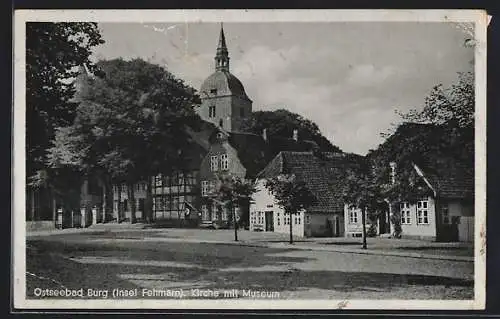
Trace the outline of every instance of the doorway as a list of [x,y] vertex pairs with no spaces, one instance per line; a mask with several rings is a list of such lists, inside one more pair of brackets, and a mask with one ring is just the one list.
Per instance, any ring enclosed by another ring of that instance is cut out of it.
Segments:
[[273,211],[266,211],[265,214],[265,231],[274,231],[274,224]]

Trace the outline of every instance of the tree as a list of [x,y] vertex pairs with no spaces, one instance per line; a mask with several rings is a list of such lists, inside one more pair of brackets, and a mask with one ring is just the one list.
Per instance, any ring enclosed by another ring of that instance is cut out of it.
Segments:
[[[85,64],[92,70],[93,65],[89,60],[92,48],[103,43],[96,23],[80,23],[74,22],[62,23],[40,22],[28,22],[26,26],[26,170],[28,185],[31,189],[43,188],[51,188],[53,193],[56,191],[50,184],[52,180],[50,176],[56,173],[49,172],[46,163],[46,153],[54,139],[56,128],[71,125],[75,115],[76,104],[72,100],[75,90],[72,80],[76,75],[76,68]],[[34,193],[32,190],[30,195],[34,197]]]
[[343,193],[344,200],[350,208],[361,209],[362,219],[362,240],[363,238],[362,248],[366,250],[367,246],[366,238],[367,236],[366,229],[366,219],[368,214],[372,220],[376,217],[377,212],[385,208],[385,195],[382,186],[377,179],[372,168],[369,164],[366,163],[356,168],[350,168],[347,170]]
[[474,162],[474,130],[475,98],[475,91],[474,76],[473,72],[458,73],[458,80],[449,87],[445,87],[441,84],[434,86],[429,95],[426,97],[424,106],[422,110],[411,110],[407,113],[399,113],[402,119],[409,122],[433,124],[440,127],[444,130],[442,135],[447,138],[440,146],[443,151],[472,167]]
[[[71,150],[79,150],[79,164],[82,170],[90,174],[101,174],[110,187],[112,183],[119,184],[123,183],[127,185],[131,215],[131,223],[135,222],[135,202],[134,185],[138,182],[147,180],[147,195],[151,199],[151,177],[159,174],[168,175],[177,169],[183,168],[182,158],[188,144],[187,126],[196,128],[200,121],[193,109],[200,101],[193,88],[187,86],[162,67],[139,59],[128,61],[116,59],[108,61],[97,62],[98,76],[89,76],[82,79],[81,88],[77,95],[79,103],[76,117],[72,127],[72,135],[69,143]],[[152,212],[152,200],[146,200],[146,217],[149,221]]]
[[324,137],[316,124],[300,115],[284,109],[280,109],[275,111],[261,111],[253,112],[251,117],[243,123],[242,130],[257,134],[261,134],[263,129],[267,129],[268,136],[274,136],[286,138],[291,138],[293,134],[293,130],[296,128],[301,139],[308,139],[314,141],[319,147],[320,151],[331,152],[339,152],[340,148],[332,144],[328,139]]
[[281,174],[277,176],[266,180],[265,185],[266,187],[275,197],[279,206],[284,209],[284,212],[290,216],[290,236],[289,240],[290,244],[293,244],[293,238],[292,215],[295,215],[304,209],[316,203],[317,200],[315,196],[307,187],[305,182],[298,180],[294,174]]
[[248,209],[253,195],[256,191],[255,184],[251,181],[240,178],[231,174],[221,174],[217,175],[216,194],[218,200],[228,204],[232,216],[234,231],[235,241],[238,241],[238,231],[239,226],[238,219],[242,216],[237,216],[235,207],[239,207],[241,209]]

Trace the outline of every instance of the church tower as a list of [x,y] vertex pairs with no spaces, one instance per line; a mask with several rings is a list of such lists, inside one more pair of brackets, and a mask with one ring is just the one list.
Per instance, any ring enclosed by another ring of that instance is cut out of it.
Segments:
[[250,117],[252,112],[252,102],[248,97],[241,82],[235,76],[230,73],[229,60],[230,60],[223,27],[221,23],[219,39],[215,57],[215,72],[210,75],[203,83],[200,90],[200,95],[202,103],[197,112],[203,120],[210,122],[223,129],[229,132],[237,132],[240,130],[242,121]]

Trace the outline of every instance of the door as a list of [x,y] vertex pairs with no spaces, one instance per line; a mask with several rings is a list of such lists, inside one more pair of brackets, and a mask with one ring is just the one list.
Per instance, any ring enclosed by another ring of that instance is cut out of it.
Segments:
[[141,213],[143,217],[144,215],[145,204],[145,200],[144,198],[140,198],[139,201],[139,210]]
[[389,212],[385,211],[380,214],[378,218],[379,218],[379,233],[382,234],[390,233],[389,214]]
[[340,229],[340,220],[338,215],[335,215],[333,219],[333,237],[339,237],[341,232]]
[[274,224],[273,211],[266,211],[265,214],[265,231],[274,231]]

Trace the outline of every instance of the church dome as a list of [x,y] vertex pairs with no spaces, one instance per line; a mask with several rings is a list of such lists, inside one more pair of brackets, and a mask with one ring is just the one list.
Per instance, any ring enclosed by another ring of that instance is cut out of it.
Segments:
[[228,71],[222,70],[217,70],[206,79],[201,86],[200,92],[201,98],[207,97],[227,95],[237,96],[243,99],[249,100],[244,88],[240,80]]
[[227,71],[215,71],[205,80],[201,86],[200,93],[202,98],[209,96],[233,95],[244,99],[249,100],[244,88],[239,79]]

